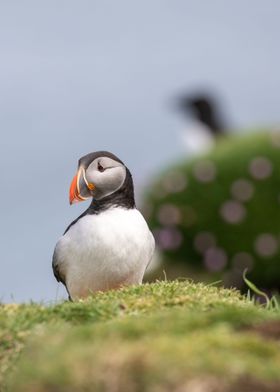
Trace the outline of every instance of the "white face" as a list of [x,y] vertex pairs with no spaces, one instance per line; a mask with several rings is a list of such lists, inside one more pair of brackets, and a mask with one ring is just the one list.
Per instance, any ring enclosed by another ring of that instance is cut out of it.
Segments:
[[126,170],[125,166],[121,163],[114,160],[108,157],[101,157],[96,159],[89,165],[84,174],[89,187],[94,187],[91,191],[91,196],[98,200],[103,198],[115,192],[122,187],[126,177]]

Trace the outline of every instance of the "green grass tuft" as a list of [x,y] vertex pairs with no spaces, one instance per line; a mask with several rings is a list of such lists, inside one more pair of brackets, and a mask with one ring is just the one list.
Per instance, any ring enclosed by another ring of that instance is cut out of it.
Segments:
[[191,385],[207,384],[223,386],[219,391],[230,391],[230,385],[237,384],[240,391],[242,383],[263,383],[267,386],[280,386],[280,356],[279,343],[265,339],[258,333],[250,331],[251,326],[266,323],[280,323],[280,312],[276,309],[266,309],[241,296],[239,292],[185,281],[181,282],[175,281],[141,285],[99,294],[87,300],[76,303],[63,303],[51,306],[35,305],[0,305],[0,374],[3,391],[93,391],[157,391],[184,390],[193,391]]

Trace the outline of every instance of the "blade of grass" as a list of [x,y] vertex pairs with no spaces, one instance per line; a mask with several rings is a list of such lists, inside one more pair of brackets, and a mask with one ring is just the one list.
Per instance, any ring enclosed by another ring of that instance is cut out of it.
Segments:
[[243,273],[243,279],[244,281],[251,290],[256,294],[264,298],[266,302],[266,307],[268,308],[270,305],[270,300],[267,294],[259,289],[257,286],[246,277],[247,269],[245,269]]

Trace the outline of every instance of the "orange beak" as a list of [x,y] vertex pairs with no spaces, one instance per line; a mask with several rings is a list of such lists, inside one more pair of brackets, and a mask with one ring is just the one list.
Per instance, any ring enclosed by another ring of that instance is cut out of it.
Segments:
[[90,183],[88,183],[85,177],[84,171],[84,167],[80,167],[77,173],[74,177],[71,183],[69,193],[69,200],[70,204],[73,204],[88,199],[90,196],[85,197],[81,195],[81,184],[83,184],[83,189],[85,184],[87,190],[92,190],[94,189],[94,185]]

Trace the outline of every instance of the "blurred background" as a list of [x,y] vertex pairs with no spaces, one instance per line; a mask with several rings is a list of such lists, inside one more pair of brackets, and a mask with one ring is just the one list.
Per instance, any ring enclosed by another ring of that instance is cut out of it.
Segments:
[[1,196],[1,250],[0,297],[2,301],[51,301],[65,296],[64,288],[58,285],[52,274],[51,261],[54,245],[69,223],[87,207],[85,202],[70,207],[68,203],[68,189],[80,157],[90,151],[105,149],[117,154],[133,172],[138,202],[155,233],[158,245],[158,259],[151,276],[163,278],[163,268],[169,277],[188,276],[209,281],[220,279],[226,284],[242,288],[241,272],[247,267],[251,278],[264,289],[277,290],[280,280],[280,156],[280,135],[277,130],[280,119],[280,56],[278,48],[280,3],[275,0],[221,1],[204,2],[195,0],[151,1],[55,1],[41,2],[24,0],[0,3],[0,61]]

